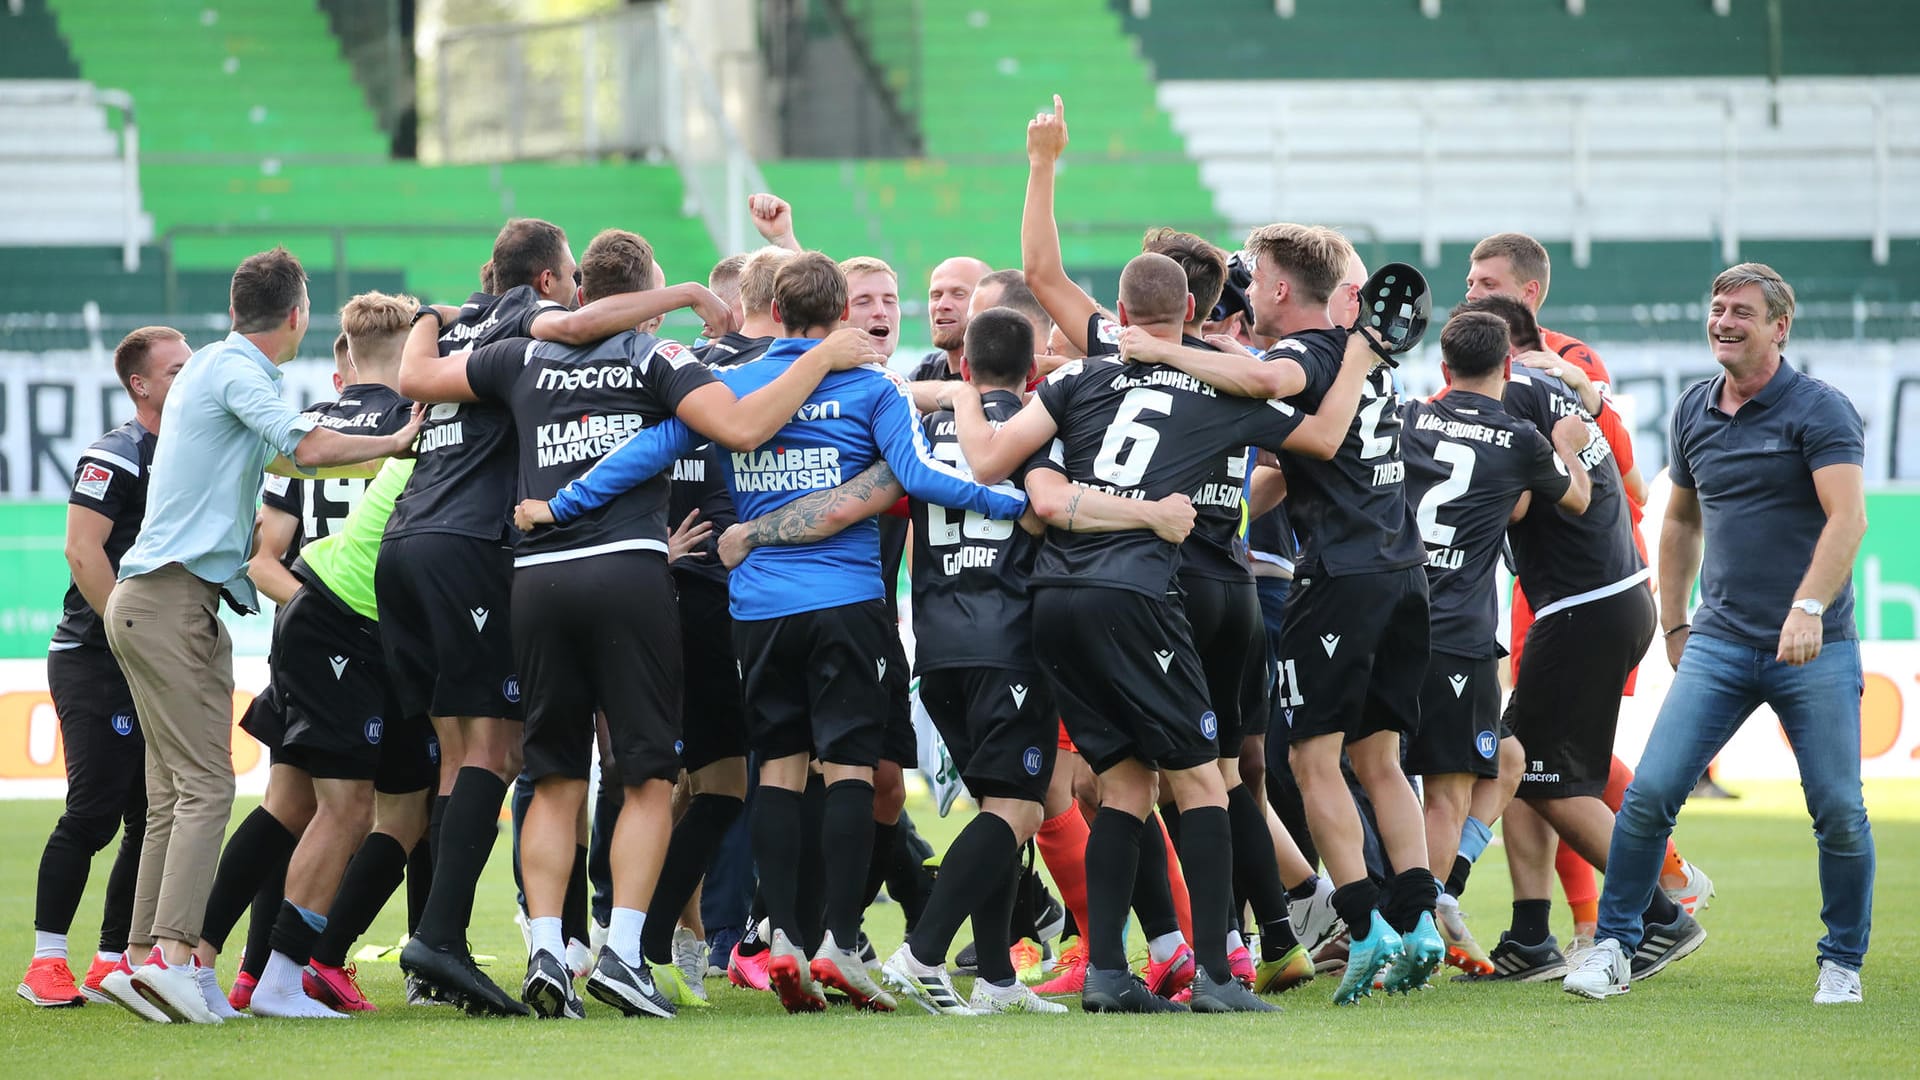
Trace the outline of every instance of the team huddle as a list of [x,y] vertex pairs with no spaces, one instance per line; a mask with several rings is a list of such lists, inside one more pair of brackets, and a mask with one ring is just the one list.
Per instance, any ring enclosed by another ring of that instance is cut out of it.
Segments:
[[[1066,275],[1053,216],[1054,173],[1068,136],[1059,100],[1032,122],[1019,271],[949,258],[929,282],[934,351],[905,379],[887,370],[900,326],[899,281],[885,261],[800,250],[785,202],[755,195],[750,207],[770,246],[723,259],[706,282],[670,286],[646,239],[608,228],[575,259],[562,231],[536,218],[505,225],[473,295],[456,307],[367,292],[342,308],[335,401],[307,408],[299,431],[257,434],[268,469],[236,609],[254,588],[276,601],[270,680],[242,724],[273,756],[266,799],[234,829],[197,891],[175,883],[182,830],[155,841],[153,764],[158,677],[126,581],[162,565],[146,490],[183,465],[167,444],[204,356],[164,327],[135,332],[114,357],[138,415],[81,455],[69,516],[85,545],[48,663],[74,793],[41,863],[35,959],[19,992],[39,1006],[111,1001],[150,1021],[212,1023],[242,1015],[330,1019],[369,1009],[348,957],[405,884],[407,1001],[494,1016],[585,1017],[581,992],[631,1017],[705,1008],[710,974],[774,994],[789,1012],[916,1005],[937,1014],[1095,1012],[1274,1012],[1273,996],[1325,977],[1338,1003],[1425,988],[1447,964],[1461,981],[1562,979],[1591,945],[1615,812],[1632,774],[1612,754],[1620,701],[1660,627],[1638,519],[1647,492],[1597,356],[1535,322],[1550,274],[1545,249],[1514,232],[1475,247],[1465,300],[1436,326],[1445,390],[1428,401],[1403,397],[1398,365],[1426,328],[1427,283],[1402,264],[1370,272],[1345,236],[1321,225],[1268,224],[1231,255],[1193,234],[1152,230],[1105,308]],[[877,893],[917,876],[901,773],[917,764],[913,683],[977,809],[908,910],[907,941],[883,960],[861,927]],[[509,789],[526,970],[518,990],[494,982],[466,941]],[[1670,845],[1630,971],[1647,978],[1700,947],[1711,882]],[[299,262],[278,248],[248,259],[234,278],[235,343],[252,323],[299,344],[308,302]],[[1458,903],[1498,820],[1514,881],[1513,921],[1488,951],[1470,933]],[[125,824],[97,954],[77,980],[65,944],[92,857]],[[710,938],[699,914],[741,824],[754,882],[743,933]],[[1496,566],[1517,577],[1506,705]],[[1556,869],[1575,912],[1576,938],[1564,951],[1547,926]],[[688,307],[706,326],[698,348],[655,336],[664,315]],[[354,445],[322,463],[284,448],[316,428]],[[244,961],[231,987],[213,973],[244,917]],[[911,664],[893,594],[903,561],[911,578]],[[182,784],[165,820],[213,813]],[[1129,919],[1144,939],[1145,967],[1130,961]]]

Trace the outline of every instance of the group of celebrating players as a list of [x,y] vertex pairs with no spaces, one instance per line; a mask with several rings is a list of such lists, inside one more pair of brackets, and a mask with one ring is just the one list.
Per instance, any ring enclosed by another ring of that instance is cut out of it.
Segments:
[[[714,966],[797,1012],[917,1004],[936,1014],[1065,1013],[1054,995],[1077,993],[1087,1012],[1273,1011],[1269,996],[1337,972],[1336,1001],[1423,988],[1447,962],[1469,979],[1557,979],[1587,935],[1626,769],[1611,753],[1619,703],[1657,627],[1637,523],[1646,491],[1592,351],[1534,322],[1549,279],[1545,249],[1517,233],[1475,247],[1467,297],[1437,333],[1447,390],[1427,401],[1403,399],[1395,366],[1412,340],[1380,329],[1390,298],[1425,292],[1410,267],[1369,273],[1347,239],[1325,226],[1265,225],[1234,256],[1189,233],[1150,231],[1108,312],[1065,274],[1053,218],[1054,172],[1068,135],[1059,99],[1030,123],[1021,271],[948,259],[929,287],[935,351],[905,380],[887,371],[900,323],[897,277],[884,261],[799,250],[787,204],[762,194],[750,206],[771,246],[722,260],[707,283],[670,286],[644,238],[609,228],[575,260],[560,229],[532,218],[507,223],[474,295],[456,308],[369,292],[342,309],[336,400],[308,410],[329,428],[418,437],[369,479],[268,480],[250,576],[277,604],[269,686],[243,723],[274,755],[267,795],[227,839],[195,952],[199,1003],[143,995],[127,903],[145,806],[138,766],[98,779],[113,744],[81,748],[91,806],[64,817],[42,863],[35,958],[20,993],[41,1006],[112,1000],[148,1020],[213,1022],[238,1015],[331,1018],[371,1009],[346,958],[404,880],[409,893],[408,1000],[494,1015],[585,1016],[577,987],[624,1014],[664,1017],[707,1005],[695,896],[718,848],[744,813],[757,885],[753,928]],[[916,762],[906,655],[892,593],[908,534],[917,693],[979,808],[945,854],[903,945],[882,963],[860,928],[901,831],[901,772]],[[115,361],[141,416],[83,454],[72,501],[103,521],[94,540],[113,565],[134,540],[166,388],[190,351],[179,334],[155,328],[129,337]],[[518,995],[495,984],[465,944],[480,879],[515,777],[515,865],[529,957]],[[77,568],[50,666],[59,711],[119,713],[92,580]],[[1671,850],[1631,972],[1648,977],[1700,946],[1707,877]],[[1474,942],[1457,903],[1498,819],[1514,881],[1513,922],[1490,953]],[[91,855],[127,824],[94,966],[76,982],[65,947]],[[1061,893],[1073,941],[1022,980],[1031,842]],[[1507,551],[1517,579],[1513,690],[1503,711],[1495,570]],[[609,907],[588,911],[588,806],[597,742]],[[294,308],[306,304],[299,264],[281,249],[248,259]],[[1580,936],[1565,953],[1547,929],[1553,867],[1560,868]],[[706,323],[698,349],[654,336],[663,315],[688,306]],[[212,963],[251,908],[242,973],[222,989]],[[947,957],[970,919],[972,995],[955,988]],[[1128,960],[1129,915],[1146,939],[1144,978]]]

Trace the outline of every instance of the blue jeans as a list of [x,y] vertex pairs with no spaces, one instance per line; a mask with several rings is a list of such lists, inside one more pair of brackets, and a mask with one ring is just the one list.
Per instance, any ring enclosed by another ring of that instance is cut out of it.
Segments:
[[1615,823],[1599,914],[1599,937],[1616,939],[1630,955],[1643,937],[1642,915],[1656,888],[1667,840],[1681,806],[1714,757],[1762,702],[1774,708],[1794,752],[1815,832],[1826,935],[1818,942],[1818,957],[1857,971],[1862,966],[1869,939],[1876,854],[1862,796],[1860,773],[1860,718],[1863,672],[1856,640],[1828,642],[1814,661],[1800,668],[1777,662],[1772,648],[1763,650],[1696,633],[1691,637]]

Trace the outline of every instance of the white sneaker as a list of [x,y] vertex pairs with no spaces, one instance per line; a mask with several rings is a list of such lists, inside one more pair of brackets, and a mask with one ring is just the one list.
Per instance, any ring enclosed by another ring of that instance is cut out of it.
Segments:
[[221,988],[215,970],[211,968],[196,965],[194,973],[205,1003],[209,1011],[221,1021],[246,1018],[249,1014],[240,1012],[232,1007],[226,994]]
[[823,940],[812,961],[810,974],[815,981],[847,995],[856,1008],[869,1011],[892,1012],[897,1006],[895,999],[875,981],[857,952],[839,946],[829,930],[823,936]]
[[568,940],[566,947],[564,961],[574,979],[583,979],[594,969],[597,953],[589,950],[589,946],[576,938]]
[[704,982],[708,970],[706,942],[686,927],[676,927],[672,941],[672,961],[674,966],[679,969],[692,993],[702,1001],[708,1000]]
[[521,935],[527,954],[531,959],[532,951],[532,940],[530,920],[524,907],[516,906],[513,920]]
[[1289,917],[1301,942],[1307,945],[1310,954],[1316,953],[1341,931],[1340,920],[1331,903],[1334,887],[1324,876],[1317,879],[1315,893],[1307,899],[1289,902]]
[[1831,960],[1823,960],[1821,964],[1813,1001],[1816,1005],[1850,1003],[1859,1003],[1863,1000],[1860,974]]
[[166,965],[156,955],[150,961],[135,970],[131,976],[132,989],[175,1023],[216,1024],[222,1021],[208,1009],[191,963]]
[[1711,877],[1690,861],[1683,860],[1686,878],[1684,884],[1676,889],[1665,889],[1666,894],[1689,915],[1695,915],[1706,910],[1715,894],[1715,890]]
[[606,943],[610,930],[608,926],[590,919],[588,946],[593,956],[597,957],[599,951]]
[[[909,946],[904,944],[882,965],[882,978],[890,986],[901,992],[908,999],[934,1015],[974,1016],[976,1011],[960,998],[944,965],[934,966],[923,964],[913,955]],[[985,980],[977,980],[976,987],[985,984]]]
[[157,1023],[171,1023],[170,1017],[140,995],[133,987],[131,980],[133,969],[125,956],[102,981],[102,990],[112,1001],[145,1020]]
[[1030,987],[1017,981],[1010,987],[1001,988],[982,978],[975,981],[970,1001],[971,1012],[975,1015],[1018,1014],[1066,1014],[1069,1010],[1066,1005],[1041,998]]
[[1571,940],[1569,945],[1564,954],[1570,967],[1578,965],[1580,957],[1596,946],[1596,938],[1592,936],[1576,934]]
[[1563,989],[1568,993],[1593,1000],[1600,1000],[1630,991],[1631,970],[1628,959],[1617,941],[1606,938],[1585,951],[1573,965],[1563,980]]

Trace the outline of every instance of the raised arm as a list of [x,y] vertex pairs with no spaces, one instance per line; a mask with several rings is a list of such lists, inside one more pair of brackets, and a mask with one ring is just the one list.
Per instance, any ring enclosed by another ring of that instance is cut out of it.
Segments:
[[397,388],[401,394],[418,402],[472,402],[480,400],[468,380],[467,365],[469,350],[442,357],[439,352],[438,340],[442,326],[442,309],[434,307],[435,316],[421,315],[413,325],[403,349]]
[[886,460],[872,464],[852,480],[832,489],[809,493],[753,520],[736,523],[723,533],[718,545],[722,563],[729,569],[737,566],[755,549],[766,546],[787,546],[813,543],[833,536],[857,523],[885,512],[898,501],[904,491]]
[[773,194],[759,193],[749,197],[748,208],[757,232],[770,244],[796,253],[803,250],[795,234],[791,206],[787,201]]
[[794,415],[828,373],[885,361],[868,333],[850,326],[835,332],[793,361],[777,379],[742,398],[736,398],[731,389],[719,381],[694,391],[681,400],[675,414],[699,432],[731,450],[750,450],[770,440]]
[[1153,501],[1129,499],[1067,480],[1066,476],[1050,469],[1034,468],[1025,479],[1032,512],[1051,527],[1067,532],[1090,533],[1150,530],[1168,543],[1181,544],[1191,531],[1196,516],[1189,496],[1177,493]]
[[555,306],[537,315],[530,325],[531,336],[539,339],[574,345],[595,342],[636,327],[677,309],[690,308],[704,321],[707,337],[716,338],[737,329],[731,308],[702,284],[687,282],[664,288],[619,294],[599,298],[572,312]]
[[[1036,393],[1010,421],[996,427],[984,414],[977,390],[968,383],[944,383],[950,397],[941,405],[952,408],[956,421],[956,437],[975,479],[985,485],[1006,480],[1057,434],[1057,425]],[[934,502],[949,505],[938,499],[929,499]]]
[[1065,274],[1054,211],[1054,196],[1056,164],[1068,141],[1063,102],[1059,95],[1054,95],[1054,112],[1041,113],[1029,123],[1026,136],[1030,167],[1021,227],[1022,268],[1027,284],[1065,336],[1083,353],[1087,350],[1086,334],[1090,317],[1097,311],[1097,304]]
[[1304,390],[1307,384],[1305,372],[1298,362],[1284,356],[1261,360],[1238,348],[1228,351],[1194,348],[1156,338],[1140,327],[1127,327],[1122,333],[1120,342],[1122,357],[1130,362],[1159,363],[1174,367],[1228,394],[1241,397],[1269,399],[1289,397]]

